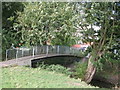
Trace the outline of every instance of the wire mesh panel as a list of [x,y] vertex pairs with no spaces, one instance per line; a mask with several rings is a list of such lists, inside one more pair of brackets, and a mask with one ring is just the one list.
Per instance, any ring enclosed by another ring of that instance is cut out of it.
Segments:
[[16,57],[16,49],[10,49],[6,50],[6,60],[15,59]]
[[[23,49],[21,53],[23,57],[27,56],[31,56],[32,51],[31,48],[27,48]],[[23,51],[23,55],[22,53]]]
[[36,55],[40,55],[41,53],[40,49],[41,51],[40,46],[35,46],[34,49],[34,54]]
[[79,49],[72,47],[71,50],[72,55],[78,56],[82,56],[83,55],[83,51]]
[[59,46],[59,54],[62,54],[63,50],[62,51],[62,46]]
[[59,46],[52,46],[53,50],[52,48],[52,53],[55,54],[56,54],[60,51],[58,51]]
[[22,50],[17,50],[16,56],[17,54],[16,58],[18,58],[23,57]]
[[46,47],[48,46],[45,45],[40,47],[41,54],[46,54]]
[[65,51],[65,54],[69,54],[70,52],[70,47],[66,46],[64,47]]
[[35,46],[34,49],[34,54],[36,55],[40,55],[41,53],[40,49],[41,51],[40,46]]
[[48,54],[56,54],[57,52],[56,53],[57,49],[56,51],[57,47],[55,46],[48,46],[48,52],[47,50]]
[[8,60],[18,58],[29,56],[32,56],[39,55],[43,54],[47,56],[49,54],[69,54],[73,55],[78,56],[82,55],[82,50],[79,49],[79,50],[73,47],[65,46],[55,45],[57,46],[44,45],[42,46],[31,46],[30,48],[24,47],[20,48],[10,49],[6,50],[6,60]]
[[32,46],[29,50],[29,56],[33,56],[34,53],[32,52],[35,52]]
[[74,51],[74,54],[72,55],[79,56],[80,51],[74,48],[73,47]]
[[24,47],[22,48],[17,48],[16,51],[16,56],[17,54],[16,58],[19,58],[27,56],[31,56],[32,54],[32,50],[33,49]]
[[65,54],[65,46],[59,46],[59,54]]
[[71,49],[71,47],[69,47],[69,54],[71,55],[72,54]]

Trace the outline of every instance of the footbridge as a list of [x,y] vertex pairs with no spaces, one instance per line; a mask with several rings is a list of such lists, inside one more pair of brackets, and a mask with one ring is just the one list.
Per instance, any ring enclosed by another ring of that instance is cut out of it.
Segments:
[[70,56],[77,57],[83,57],[83,51],[81,50],[79,50],[73,47],[65,46],[55,45],[57,46],[44,45],[42,46],[32,46],[28,48],[26,47],[18,48],[14,48],[6,50],[6,61],[2,62],[0,62],[0,67],[14,65],[31,65],[32,61],[41,59],[45,58],[58,57]]

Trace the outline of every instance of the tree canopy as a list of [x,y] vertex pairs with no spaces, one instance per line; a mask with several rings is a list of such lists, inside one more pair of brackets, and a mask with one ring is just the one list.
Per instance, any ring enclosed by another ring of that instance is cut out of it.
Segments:
[[75,43],[75,36],[72,34],[76,32],[76,31],[74,27],[74,15],[73,11],[74,7],[69,4],[71,3],[53,3],[43,2],[41,3],[38,2],[34,3],[24,3],[24,5],[25,7],[23,12],[17,12],[18,18],[16,23],[14,23],[14,29],[17,33],[16,38],[17,36],[21,38],[20,41],[20,43],[22,43],[26,45],[41,45],[46,44],[47,41],[51,41],[51,44],[56,45],[73,45],[71,44]]
[[111,2],[92,2],[90,3],[80,3],[78,4],[82,6],[81,7],[76,9],[79,11],[80,13],[80,11],[84,13],[83,15],[79,14],[78,13],[78,17],[79,15],[76,27],[81,29],[82,37],[83,42],[93,42],[93,46],[92,44],[90,54],[91,55],[89,59],[87,72],[85,78],[86,82],[90,82],[96,70],[96,67],[102,66],[106,60],[110,62],[117,60],[117,64],[119,62],[120,58],[119,56],[120,52],[120,45],[119,47],[120,41],[119,42],[120,36],[120,22],[119,13],[120,11],[118,10],[120,7],[116,2],[111,3]]

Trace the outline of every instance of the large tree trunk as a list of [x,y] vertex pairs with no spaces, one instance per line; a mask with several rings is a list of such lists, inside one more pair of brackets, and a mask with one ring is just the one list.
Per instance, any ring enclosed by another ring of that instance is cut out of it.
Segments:
[[90,61],[95,57],[91,56],[90,57],[88,63],[88,65],[84,79],[85,82],[90,83],[96,71],[96,67],[94,67],[92,62]]

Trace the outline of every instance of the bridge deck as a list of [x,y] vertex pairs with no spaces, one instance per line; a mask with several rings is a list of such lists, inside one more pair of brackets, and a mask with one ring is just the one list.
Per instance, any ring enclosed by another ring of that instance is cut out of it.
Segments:
[[[40,59],[52,57],[55,57],[62,56],[60,57],[65,56],[74,56],[76,55],[64,54],[51,54],[45,55],[47,54],[42,54],[40,55],[35,55],[34,57],[32,56],[28,56],[20,58],[10,60],[2,62],[0,62],[0,67],[2,67],[14,65],[31,65],[31,61],[36,59]],[[78,56],[77,55],[77,57],[78,57]],[[79,57],[80,57],[80,56],[79,55]],[[81,55],[81,57],[82,57],[82,56]]]
[[6,50],[6,61],[2,62],[0,62],[0,67],[14,65],[31,65],[31,62],[33,62],[32,60],[36,61],[38,59],[39,62],[39,59],[52,57],[61,56],[61,57],[64,56],[69,56],[84,57],[81,55],[83,55],[80,50],[76,49],[72,47],[66,46],[61,46],[57,45],[57,46],[44,45],[42,46],[34,46],[27,48],[22,47],[24,48],[15,48]]

